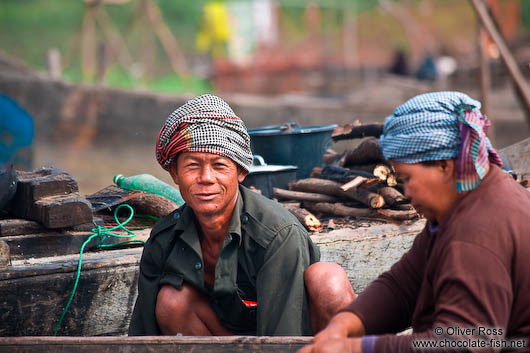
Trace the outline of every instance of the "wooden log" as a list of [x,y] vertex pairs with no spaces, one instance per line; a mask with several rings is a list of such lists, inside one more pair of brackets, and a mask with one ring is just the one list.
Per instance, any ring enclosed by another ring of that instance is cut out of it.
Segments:
[[331,203],[314,203],[306,202],[303,206],[314,212],[321,212],[337,216],[350,217],[366,218],[381,219],[386,218],[398,221],[410,220],[412,219],[419,218],[419,216],[415,210],[396,210],[380,209],[374,210],[370,209],[349,207],[341,203],[329,204]]
[[342,159],[338,162],[339,166],[343,167],[347,167],[362,164],[379,163],[385,160],[380,147],[377,138],[369,138],[361,143],[361,144],[352,150],[348,151]]
[[371,218],[377,215],[371,209],[365,208],[355,208],[346,206],[341,203],[326,203],[322,202],[316,203],[306,202],[303,206],[314,212],[320,212],[337,216],[348,217],[356,217]]
[[325,153],[323,155],[323,160],[324,164],[328,165],[333,163],[339,160],[344,154],[345,153],[338,153],[335,151],[331,149],[327,149]]
[[288,211],[294,215],[307,230],[312,231],[318,231],[322,229],[322,225],[319,219],[306,209],[289,205],[283,205]]
[[339,202],[340,200],[339,198],[324,194],[316,193],[304,192],[288,190],[277,188],[273,188],[273,195],[279,199],[297,200],[301,201],[324,202]]
[[323,168],[321,167],[314,167],[310,175],[311,178],[319,178],[321,175]]
[[337,127],[333,132],[331,137],[334,142],[342,140],[359,138],[370,137],[374,137],[378,138],[382,134],[383,128],[383,124],[378,123],[361,125],[353,123],[355,124],[349,124]]
[[4,352],[31,353],[81,353],[104,352],[169,353],[173,352],[186,353],[245,353],[249,352],[264,353],[277,353],[281,352],[294,353],[311,342],[312,338],[300,336],[286,337],[252,336],[189,337],[162,336],[142,336],[138,337],[6,337],[0,338],[0,350]]
[[320,174],[319,178],[331,180],[336,181],[341,183],[345,183],[352,180],[358,176],[361,176],[367,178],[372,178],[375,176],[370,172],[365,172],[367,171],[345,168],[333,165],[326,165],[322,170]]
[[396,204],[391,207],[392,209],[399,210],[414,210],[414,208],[412,204],[408,203],[403,203],[405,204]]
[[393,187],[397,185],[398,184],[397,181],[395,174],[391,173],[387,176],[387,177],[386,181],[388,186]]
[[357,176],[357,177],[341,186],[341,190],[346,191],[352,188],[355,188],[364,183],[367,179],[367,178],[361,176]]
[[363,171],[368,173],[379,178],[382,181],[386,181],[387,177],[391,172],[391,168],[385,164],[379,163],[371,163],[373,164],[368,164],[349,166],[348,168],[349,170],[358,171]]
[[346,191],[341,189],[341,184],[334,181],[314,178],[309,178],[307,179],[301,179],[290,183],[289,185],[291,190],[297,191],[319,193],[325,194],[342,198],[346,198],[358,201],[372,208],[380,208],[384,206],[384,200],[382,196],[360,187],[350,189]]
[[525,179],[520,182],[521,186],[524,186],[522,187],[526,188],[530,187],[530,179]]
[[134,208],[136,214],[142,214],[149,215],[161,218],[169,214],[179,207],[177,204],[166,198],[158,195],[150,194],[144,194],[138,197],[130,199],[127,203]]
[[386,187],[379,188],[377,191],[384,199],[385,200],[385,204],[389,206],[393,206],[397,204],[402,204],[408,202],[408,201],[403,194],[396,189],[395,188],[386,186]]
[[382,215],[393,220],[399,221],[410,220],[415,219],[420,217],[419,215],[414,209],[410,210],[395,210],[383,209],[379,209],[375,212],[377,212]]

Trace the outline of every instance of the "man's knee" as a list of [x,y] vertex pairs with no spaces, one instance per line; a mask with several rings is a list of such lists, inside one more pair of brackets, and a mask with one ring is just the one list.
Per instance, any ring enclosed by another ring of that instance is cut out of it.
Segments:
[[305,272],[304,275],[305,284],[310,296],[315,297],[321,296],[321,295],[342,297],[346,301],[350,301],[356,298],[345,270],[340,265],[328,262],[317,262],[308,267]]
[[177,317],[185,316],[193,306],[192,303],[196,298],[197,294],[195,289],[188,285],[184,284],[179,290],[170,285],[163,285],[160,289],[157,296],[156,308],[155,308],[157,320],[159,323]]

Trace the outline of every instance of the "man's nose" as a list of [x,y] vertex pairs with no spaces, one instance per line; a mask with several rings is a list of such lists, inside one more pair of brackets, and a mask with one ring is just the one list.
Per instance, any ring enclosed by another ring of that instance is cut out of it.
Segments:
[[202,167],[201,169],[200,178],[200,182],[206,182],[204,183],[213,182],[215,179],[213,169],[208,165]]

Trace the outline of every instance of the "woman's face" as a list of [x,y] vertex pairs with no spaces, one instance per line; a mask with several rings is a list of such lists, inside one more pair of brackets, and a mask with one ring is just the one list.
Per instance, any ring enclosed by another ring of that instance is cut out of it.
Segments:
[[429,221],[440,223],[452,208],[460,196],[456,191],[456,182],[455,165],[454,160],[440,160],[431,165],[425,165],[420,163],[410,164],[398,162],[391,162],[397,174],[403,180],[405,196],[410,199],[417,212],[424,215]]

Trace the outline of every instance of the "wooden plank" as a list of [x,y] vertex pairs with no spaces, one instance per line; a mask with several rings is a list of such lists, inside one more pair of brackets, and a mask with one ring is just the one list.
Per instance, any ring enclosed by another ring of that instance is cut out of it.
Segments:
[[38,200],[32,205],[28,207],[28,212],[25,218],[37,221],[45,227],[50,229],[65,228],[90,222],[92,221],[92,210],[91,205],[85,197],[78,193],[71,193],[66,195],[51,196]]
[[8,245],[5,241],[0,239],[0,271],[1,269],[5,269],[12,264],[11,263],[10,249]]
[[[83,336],[94,335],[121,335],[127,331],[137,293],[138,265],[140,253],[118,256],[116,251],[107,251],[109,257],[94,264],[89,255],[85,257],[77,290],[71,305],[64,318],[58,334]],[[57,267],[46,272],[42,270],[45,265],[41,264],[41,271],[35,271],[33,276],[0,280],[0,336],[29,336],[52,335],[54,330],[72,292],[76,275],[77,264],[61,262],[54,265],[64,264],[66,268],[65,272]]]
[[266,353],[295,352],[303,346],[311,342],[312,337],[263,337],[241,336],[206,337],[173,337],[148,336],[144,337],[122,337],[118,338],[108,337],[32,337],[0,338],[0,351],[24,353],[58,352],[56,353],[106,352],[110,353],[117,352],[134,352],[138,353],[153,352],[167,353],[171,352],[190,353],[245,353],[249,352]]
[[15,196],[16,202],[21,202],[22,200],[35,201],[46,197],[71,193],[78,192],[78,187],[77,182],[73,176],[58,169],[52,168],[42,168],[31,172],[27,172],[17,171],[17,191]]
[[37,222],[23,219],[4,219],[0,221],[0,237],[4,236],[15,235],[19,235],[30,234],[43,231],[44,227]]
[[[79,258],[79,254],[59,256],[44,258],[39,258],[19,260],[14,260],[8,269],[0,272],[0,286],[3,285],[3,281],[24,278],[29,278],[51,274],[76,272]],[[130,264],[138,264],[143,250],[142,246],[135,248],[108,250],[103,250],[99,252],[87,253],[83,255],[82,267],[83,271],[112,266],[126,266]]]
[[[89,232],[82,232],[67,231],[63,232],[49,232],[25,235],[11,236],[1,237],[8,244],[11,249],[11,258],[14,260],[20,260],[30,258],[50,257],[74,254],[79,254],[82,244],[95,233]],[[89,242],[85,248],[85,253],[97,250],[97,245],[103,237],[95,237]],[[150,230],[135,230],[136,237],[129,240],[139,240],[146,241],[149,236]],[[116,244],[128,240],[123,238],[109,236],[104,239],[104,244]],[[119,232],[120,235],[129,235],[124,232]],[[135,246],[141,246],[140,243]]]

